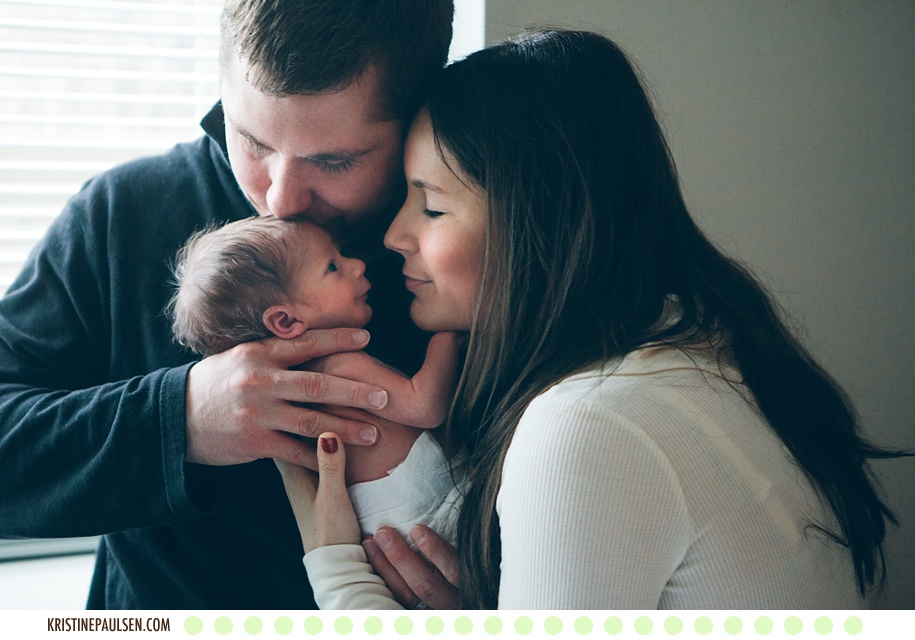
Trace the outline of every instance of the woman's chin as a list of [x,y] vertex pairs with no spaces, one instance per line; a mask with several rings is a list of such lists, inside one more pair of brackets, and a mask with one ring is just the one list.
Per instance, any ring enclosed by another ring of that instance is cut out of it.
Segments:
[[446,331],[465,332],[469,331],[469,326],[463,326],[463,323],[456,322],[457,318],[452,318],[446,313],[430,313],[428,309],[419,308],[415,299],[410,310],[410,315],[412,320],[416,326],[425,331],[433,333]]

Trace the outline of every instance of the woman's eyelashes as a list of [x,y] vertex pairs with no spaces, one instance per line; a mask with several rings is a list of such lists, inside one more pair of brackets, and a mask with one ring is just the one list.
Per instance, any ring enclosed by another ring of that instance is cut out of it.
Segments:
[[439,211],[435,210],[431,210],[425,207],[423,210],[424,215],[430,218],[436,218],[444,215],[444,212]]

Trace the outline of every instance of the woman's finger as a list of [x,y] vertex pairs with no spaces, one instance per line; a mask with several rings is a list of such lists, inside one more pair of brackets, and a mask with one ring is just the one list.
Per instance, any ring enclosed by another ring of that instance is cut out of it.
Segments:
[[[317,538],[315,547],[339,544],[358,544],[360,540],[360,529],[345,485],[345,450],[339,437],[336,433],[326,432],[319,436],[317,450],[319,477],[316,499],[316,519]],[[306,553],[312,549],[305,548]]]

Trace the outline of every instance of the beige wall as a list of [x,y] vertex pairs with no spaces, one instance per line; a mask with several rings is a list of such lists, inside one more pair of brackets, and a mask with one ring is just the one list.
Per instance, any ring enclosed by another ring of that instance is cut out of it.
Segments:
[[[652,91],[680,170],[688,203],[705,230],[727,250],[754,266],[797,322],[806,327],[807,343],[852,395],[869,436],[884,444],[915,447],[915,340],[911,323],[915,316],[915,37],[915,2],[830,0],[746,2],[739,0],[616,1],[612,0],[486,0],[487,43],[492,43],[531,23],[596,29],[616,40],[638,64]],[[903,525],[889,539],[890,587],[878,606],[915,609],[915,459],[880,463],[876,468]]]

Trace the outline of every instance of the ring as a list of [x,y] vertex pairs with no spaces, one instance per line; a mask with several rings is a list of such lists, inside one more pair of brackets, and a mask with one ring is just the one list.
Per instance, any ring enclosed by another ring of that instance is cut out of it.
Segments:
[[419,600],[412,608],[414,610],[422,610],[427,609],[429,608],[428,604],[424,601],[423,600]]

